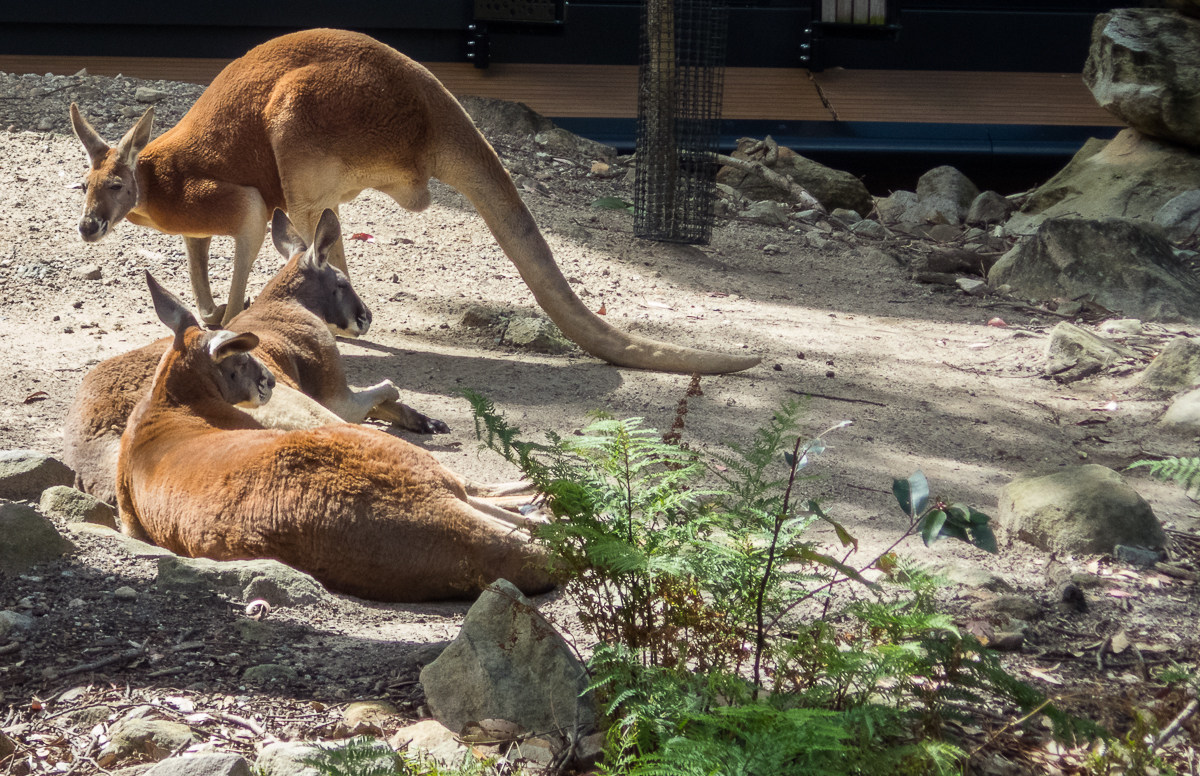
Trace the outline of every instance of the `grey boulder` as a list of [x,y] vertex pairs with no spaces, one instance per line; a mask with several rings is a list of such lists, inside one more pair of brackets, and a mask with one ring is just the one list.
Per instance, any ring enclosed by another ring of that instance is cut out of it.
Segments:
[[1126,219],[1090,220],[1058,218],[1045,221],[1033,236],[1021,241],[992,267],[988,275],[988,283],[995,288],[1007,283],[1017,295],[1028,298],[1042,299],[1087,297],[1108,309],[1145,320],[1174,321],[1200,319],[1200,280],[1176,256],[1171,246],[1154,227]]
[[1041,476],[1019,476],[1003,488],[998,500],[997,526],[1011,539],[1019,539],[1046,551],[1077,554],[1111,553],[1117,544],[1155,548],[1165,546],[1165,534],[1151,507],[1117,472],[1099,465],[1088,464]]

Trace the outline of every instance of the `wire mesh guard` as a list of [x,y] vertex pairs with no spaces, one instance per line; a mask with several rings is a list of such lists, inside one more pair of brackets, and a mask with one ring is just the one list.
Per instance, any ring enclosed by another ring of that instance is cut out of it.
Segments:
[[683,243],[707,243],[711,238],[726,45],[727,13],[723,0],[643,0],[640,54],[634,235],[642,238]]

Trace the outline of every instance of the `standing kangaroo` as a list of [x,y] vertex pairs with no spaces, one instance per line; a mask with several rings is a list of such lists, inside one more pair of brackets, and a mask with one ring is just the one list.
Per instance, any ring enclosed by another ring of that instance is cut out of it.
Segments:
[[[452,95],[428,70],[395,50],[363,34],[319,28],[282,36],[260,45],[226,67],[177,125],[151,142],[152,108],[112,149],[72,105],[71,122],[92,163],[85,181],[86,199],[78,230],[85,241],[99,241],[122,219],[184,237],[193,289],[205,323],[228,323],[241,309],[250,267],[263,242],[265,226],[274,207],[286,210],[305,239],[311,239],[321,211],[355,199],[367,187],[383,192],[409,211],[422,211],[432,202],[427,181],[434,176],[469,198],[548,316],[586,352],[617,365],[675,372],[725,373],[750,368],[760,358],[727,355],[659,342],[618,331],[589,310],[572,290],[496,153]],[[235,237],[233,278],[227,305],[216,307],[208,279],[209,247],[213,234]],[[341,242],[329,253],[332,264],[347,271]]]

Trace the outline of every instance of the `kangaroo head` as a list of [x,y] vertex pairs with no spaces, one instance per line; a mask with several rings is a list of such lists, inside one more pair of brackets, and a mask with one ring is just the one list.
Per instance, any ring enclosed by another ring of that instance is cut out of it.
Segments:
[[186,373],[188,381],[194,384],[209,382],[224,401],[231,404],[255,407],[263,405],[270,399],[275,383],[274,375],[250,352],[259,344],[258,336],[249,332],[238,334],[228,331],[203,332],[193,315],[175,295],[161,286],[147,271],[146,278],[158,318],[176,334],[171,348],[177,352],[177,369]]
[[70,113],[73,129],[89,158],[90,168],[82,184],[85,195],[84,210],[78,226],[83,241],[96,242],[106,236],[113,226],[128,214],[138,203],[139,193],[136,175],[137,158],[150,139],[154,108],[149,108],[135,126],[128,131],[115,148],[110,147],[81,114],[77,106],[72,102]]
[[357,337],[367,334],[372,320],[371,313],[353,288],[347,275],[328,261],[329,250],[341,236],[340,225],[336,216],[331,209],[324,210],[317,225],[312,245],[308,246],[283,210],[275,209],[272,221],[272,239],[278,251],[291,261],[285,271],[292,271],[297,278],[293,283],[293,294],[295,299],[308,310],[322,319],[334,333]]

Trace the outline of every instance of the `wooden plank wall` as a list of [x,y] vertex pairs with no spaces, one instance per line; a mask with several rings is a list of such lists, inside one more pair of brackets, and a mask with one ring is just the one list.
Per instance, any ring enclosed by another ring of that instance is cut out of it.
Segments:
[[[725,75],[723,118],[792,121],[841,121],[1117,126],[1121,123],[1098,106],[1078,74],[990,72],[851,70],[834,69],[812,74],[800,68],[728,68]],[[626,118],[636,117],[637,67],[628,66],[496,64],[481,70],[468,63],[425,63],[452,93],[522,101],[541,114],[554,117],[601,117]],[[86,67],[91,74],[209,83],[228,60],[115,57],[0,57],[1,72],[72,74]]]

